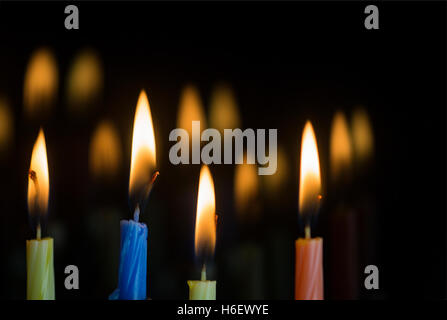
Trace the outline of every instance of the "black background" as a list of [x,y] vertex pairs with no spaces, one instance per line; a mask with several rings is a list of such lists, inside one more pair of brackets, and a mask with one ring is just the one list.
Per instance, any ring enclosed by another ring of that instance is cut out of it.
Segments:
[[[168,160],[168,134],[175,126],[179,92],[184,84],[192,81],[198,85],[206,102],[215,81],[226,80],[234,86],[240,105],[244,128],[279,128],[278,141],[288,149],[291,167],[298,168],[298,142],[305,119],[311,119],[314,123],[320,150],[323,174],[327,155],[330,123],[333,112],[340,107],[349,112],[354,105],[362,104],[368,107],[375,131],[376,149],[373,185],[377,199],[378,253],[377,264],[381,271],[380,293],[366,294],[365,298],[444,298],[446,285],[445,154],[445,77],[446,63],[445,3],[393,2],[377,3],[380,11],[380,30],[365,30],[364,23],[366,2],[316,3],[299,2],[185,3],[120,3],[76,3],[80,11],[80,30],[64,30],[64,3],[0,2],[0,91],[8,96],[15,111],[15,144],[8,159],[2,161],[1,191],[6,195],[0,199],[1,256],[0,297],[20,299],[25,296],[25,240],[34,236],[27,220],[26,197],[26,175],[31,150],[40,124],[45,128],[52,185],[49,222],[57,220],[65,225],[65,245],[55,252],[57,298],[106,298],[112,288],[95,284],[97,273],[108,266],[92,259],[96,252],[85,233],[85,218],[95,200],[110,202],[122,212],[121,218],[126,218],[128,166],[124,165],[119,181],[107,191],[111,196],[104,196],[88,182],[87,154],[89,137],[98,119],[109,117],[115,121],[123,140],[124,164],[130,163],[131,130],[136,99],[141,88],[148,89],[156,135],[161,175],[144,220],[149,225],[149,258],[148,293],[154,299],[187,298],[186,279],[197,276],[193,254],[194,215],[199,165],[184,169],[171,165]],[[89,46],[99,50],[104,64],[105,86],[102,101],[87,119],[71,119],[66,112],[62,93],[52,115],[37,122],[24,119],[22,112],[23,77],[27,61],[33,50],[43,45],[51,47],[57,56],[62,77],[75,53],[81,48]],[[297,179],[289,182],[289,194],[284,195],[284,214],[265,216],[259,233],[270,225],[284,224],[293,256],[293,240],[298,236],[297,211]],[[222,260],[226,245],[235,243],[230,213],[222,222],[216,252],[216,266]],[[69,293],[63,287],[63,267],[68,264],[77,264],[81,271],[81,290]],[[228,208],[231,195],[219,180],[229,169],[214,166],[215,174],[217,209]],[[218,297],[230,299],[237,286],[221,270],[217,272]],[[268,290],[267,299],[290,299],[293,295],[293,265],[286,274],[289,284],[281,294]],[[23,256],[21,264],[13,264],[12,255]],[[273,274],[268,274],[266,284],[276,280]]]

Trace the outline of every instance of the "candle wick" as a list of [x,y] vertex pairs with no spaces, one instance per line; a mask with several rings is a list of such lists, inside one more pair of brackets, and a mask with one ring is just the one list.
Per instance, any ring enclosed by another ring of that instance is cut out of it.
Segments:
[[135,222],[139,222],[140,208],[138,204],[137,205],[134,212],[134,220]]
[[[35,212],[39,212],[39,195],[40,191],[36,172],[33,170],[29,170],[29,177],[33,183],[35,188],[35,196],[33,200],[33,208]],[[36,235],[38,240],[40,240],[41,236],[41,231],[40,222],[39,222],[36,229]],[[31,214],[33,210],[31,208]],[[40,219],[40,217],[37,218]]]
[[36,231],[36,236],[37,240],[41,240],[41,229],[40,222],[37,226]]
[[306,239],[310,239],[311,237],[311,232],[310,225],[306,225],[305,228],[305,237]]
[[149,196],[155,182],[157,178],[160,174],[159,171],[156,171],[153,175],[150,182],[148,184],[146,188],[146,190],[144,194],[145,195],[144,199],[147,199]]
[[201,281],[206,281],[206,266],[207,265],[203,264],[201,274]]
[[151,192],[153,186],[157,178],[160,174],[157,170],[153,175],[150,182],[147,185],[142,191],[142,192],[138,194],[142,196],[142,197],[136,199],[136,207],[134,213],[134,220],[138,222],[139,220],[140,211],[143,210],[143,212],[146,205],[147,199],[148,199]]
[[34,170],[30,170],[29,173],[29,177],[33,183],[35,188],[35,192],[34,203],[35,208],[37,209],[38,204],[39,192],[39,186],[36,172]]

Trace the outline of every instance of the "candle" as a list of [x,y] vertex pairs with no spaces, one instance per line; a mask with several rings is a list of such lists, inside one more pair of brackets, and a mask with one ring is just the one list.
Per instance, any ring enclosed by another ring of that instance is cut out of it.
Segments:
[[323,279],[322,253],[323,239],[319,237],[315,238],[311,238],[311,232],[310,223],[312,216],[318,212],[321,198],[321,187],[319,158],[316,140],[311,121],[307,121],[303,131],[301,149],[300,177],[299,190],[299,213],[305,224],[305,238],[299,238],[296,242],[296,267],[295,300],[323,300]]
[[330,140],[330,175],[331,179],[330,190],[331,197],[328,201],[331,212],[329,218],[329,231],[328,233],[330,241],[328,249],[329,267],[330,273],[329,294],[332,299],[357,299],[359,295],[360,285],[360,273],[358,259],[358,235],[357,231],[358,217],[351,205],[352,171],[353,150],[351,137],[345,115],[339,111],[335,113],[332,124]]
[[46,151],[45,136],[41,128],[33,148],[29,172],[28,189],[28,210],[33,222],[36,226],[36,239],[28,240],[26,244],[27,274],[27,300],[55,300],[53,254],[53,239],[48,237],[41,239],[41,220],[47,211],[49,195],[49,177]]
[[205,260],[214,253],[216,238],[216,225],[215,204],[214,183],[209,168],[205,165],[203,165],[200,172],[200,176],[198,192],[195,233],[195,255],[203,260],[203,264],[201,274],[201,280],[190,280],[187,282],[190,290],[189,295],[190,300],[216,300],[216,281],[211,281],[206,279],[206,265]]
[[235,246],[229,249],[226,255],[227,261],[226,269],[228,273],[233,275],[234,281],[240,283],[241,287],[234,294],[234,298],[239,299],[263,299],[265,294],[264,269],[264,250],[259,244],[259,240],[257,236],[261,226],[259,222],[262,205],[259,193],[259,177],[257,173],[258,167],[254,164],[249,164],[247,156],[244,155],[245,163],[236,165],[235,169],[234,188],[234,199],[237,221],[241,231]]
[[[353,110],[351,121],[355,175],[353,181],[353,201],[358,219],[358,263],[361,268],[366,266],[377,260],[377,236],[378,232],[377,227],[376,200],[374,196],[376,185],[375,177],[374,154],[374,135],[372,123],[365,107],[359,106]],[[360,299],[363,295],[371,299],[371,291],[362,289],[360,292]]]
[[147,251],[147,244],[148,230],[146,224],[139,222],[140,213],[144,210],[146,201],[152,188],[153,183],[159,172],[152,175],[156,162],[156,154],[154,133],[148,99],[145,92],[143,90],[139,97],[135,114],[132,144],[131,166],[129,184],[129,190],[130,202],[134,211],[134,215],[133,220],[124,220],[120,222],[121,232],[121,243],[118,287],[109,298],[115,300],[115,299],[128,300],[146,300],[146,295]]

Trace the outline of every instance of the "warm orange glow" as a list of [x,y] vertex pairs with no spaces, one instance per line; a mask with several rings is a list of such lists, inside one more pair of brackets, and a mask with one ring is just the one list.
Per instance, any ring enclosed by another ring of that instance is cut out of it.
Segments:
[[14,126],[14,121],[12,112],[5,98],[0,97],[0,154],[7,150],[11,143],[13,138]]
[[345,173],[351,167],[352,157],[352,146],[347,122],[345,116],[342,112],[337,112],[334,116],[332,124],[330,142],[330,161],[331,175],[332,179],[336,180],[341,174]]
[[372,156],[374,149],[374,137],[371,123],[368,115],[365,109],[359,106],[354,112],[352,118],[352,127],[353,141],[356,160],[361,163],[365,162]]
[[24,81],[24,104],[26,113],[31,116],[49,108],[55,98],[58,88],[58,70],[55,58],[50,50],[46,49],[39,49],[33,53],[28,64]]
[[33,148],[29,172],[28,187],[28,206],[30,215],[44,215],[47,211],[49,195],[49,176],[48,167],[46,146],[44,133],[42,129],[40,129],[38,136]]
[[235,174],[234,188],[235,196],[234,194],[236,209],[238,214],[243,215],[249,214],[250,208],[254,207],[256,203],[258,194],[258,182],[257,165],[244,163],[242,164],[236,165]]
[[75,111],[79,111],[99,95],[103,85],[103,75],[101,63],[96,53],[92,50],[86,49],[79,54],[74,61],[70,69],[67,80],[67,91],[68,101],[74,112]]
[[286,184],[290,174],[290,170],[288,160],[286,154],[281,146],[277,146],[277,170],[274,174],[270,175],[266,175],[262,176],[265,182],[264,186],[267,191],[267,195],[272,198],[278,200],[282,201],[278,195],[281,194],[281,190]]
[[196,255],[205,254],[213,254],[216,240],[216,227],[215,204],[215,198],[213,178],[212,177],[209,168],[205,165],[203,165],[200,172],[200,178],[199,182],[197,206],[195,232],[195,249]]
[[212,93],[211,99],[210,110],[210,126],[218,130],[223,133],[224,129],[232,129],[241,127],[241,122],[238,108],[235,97],[233,91],[229,85],[222,84],[215,87]]
[[153,123],[148,99],[144,90],[141,92],[139,97],[135,114],[133,132],[132,144],[131,163],[129,186],[129,194],[134,195],[138,194],[147,188],[151,181],[156,162],[156,150]]
[[319,157],[316,139],[312,125],[310,121],[307,121],[304,128],[302,137],[301,150],[300,176],[299,191],[299,208],[300,214],[306,214],[313,213],[318,206],[320,193],[321,193],[321,185],[320,170]]
[[96,177],[114,177],[121,166],[121,146],[118,134],[112,123],[108,121],[103,121],[98,126],[94,133],[90,144],[89,159],[89,167],[92,174]]
[[205,114],[202,102],[197,88],[191,85],[187,85],[183,90],[181,95],[179,108],[177,122],[177,127],[184,129],[188,132],[189,136],[192,137],[192,121],[200,121],[200,126],[201,130],[205,130],[207,126]]

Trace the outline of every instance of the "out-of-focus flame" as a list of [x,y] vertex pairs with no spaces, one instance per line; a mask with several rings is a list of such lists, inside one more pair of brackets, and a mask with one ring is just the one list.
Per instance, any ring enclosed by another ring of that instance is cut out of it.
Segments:
[[13,115],[9,106],[5,98],[0,97],[0,152],[2,153],[7,150],[12,140],[14,128]]
[[210,126],[218,130],[223,133],[224,129],[232,129],[241,127],[241,122],[238,108],[235,97],[233,91],[229,85],[224,84],[220,84],[214,88],[211,99],[210,110]]
[[209,169],[206,165],[203,165],[200,172],[200,178],[199,182],[197,206],[195,230],[195,250],[196,256],[204,257],[207,255],[211,255],[214,253],[216,238],[216,226],[215,203],[215,196],[213,179]]
[[40,215],[44,215],[47,213],[49,194],[49,176],[48,167],[46,146],[44,133],[42,129],[40,129],[38,136],[33,148],[28,178],[28,207],[30,216]]
[[79,111],[98,96],[103,86],[103,74],[100,60],[94,51],[87,49],[80,53],[75,59],[70,69],[67,80],[67,93],[68,101],[74,112],[75,111]]
[[235,173],[234,190],[235,203],[238,214],[243,215],[253,214],[252,210],[256,208],[258,193],[259,182],[258,181],[257,166],[253,164],[244,163],[242,164],[236,165]]
[[177,127],[181,128],[186,130],[192,139],[192,121],[200,121],[200,126],[201,130],[205,130],[207,127],[206,119],[202,102],[200,98],[200,95],[196,87],[192,85],[187,85],[183,90],[181,95],[179,108],[177,122]]
[[331,131],[330,144],[330,160],[331,176],[334,181],[338,179],[340,175],[347,172],[351,168],[352,156],[352,148],[350,136],[348,126],[345,115],[341,112],[336,112],[333,119]]
[[121,146],[118,134],[113,124],[109,121],[102,121],[98,126],[93,134],[93,136],[90,144],[89,157],[89,165],[91,173],[97,178],[110,178],[116,175],[121,165]]
[[274,174],[270,175],[266,175],[262,176],[265,182],[265,188],[269,197],[276,198],[280,192],[282,187],[284,186],[289,176],[289,166],[286,155],[283,149],[278,145],[277,152],[277,170]]
[[156,151],[154,131],[151,113],[147,96],[144,90],[142,90],[139,97],[135,114],[133,131],[130,174],[129,185],[129,193],[131,197],[136,197],[136,201],[142,201],[146,195],[145,193],[151,181],[156,162]]
[[42,111],[47,111],[52,105],[57,93],[58,87],[58,70],[55,58],[52,52],[49,49],[43,48],[34,52],[31,57],[26,70],[24,82],[24,103],[25,111],[30,117]]
[[299,190],[299,210],[300,214],[313,214],[318,207],[320,198],[321,186],[320,170],[319,157],[316,139],[312,125],[310,121],[307,121],[304,128],[302,137],[301,150],[300,175]]
[[363,163],[369,159],[372,155],[374,151],[374,137],[372,128],[370,120],[368,115],[366,111],[363,107],[359,107],[355,109],[352,118],[352,129],[354,149],[355,158],[359,163]]

